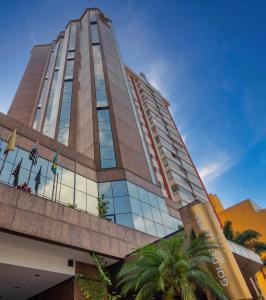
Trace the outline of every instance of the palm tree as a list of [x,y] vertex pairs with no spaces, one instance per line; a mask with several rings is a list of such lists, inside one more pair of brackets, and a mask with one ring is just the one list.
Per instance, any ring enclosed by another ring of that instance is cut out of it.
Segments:
[[227,220],[224,224],[224,228],[223,229],[225,237],[230,240],[236,243],[254,251],[256,253],[260,255],[261,254],[265,251],[266,251],[266,242],[262,242],[258,240],[261,236],[261,234],[260,233],[254,230],[250,229],[248,229],[242,232],[238,232],[234,233],[232,226],[232,222]]
[[205,233],[193,238],[189,238],[182,235],[176,236],[169,239],[162,240],[156,244],[149,245],[136,251],[129,261],[125,262],[120,271],[118,276],[119,282],[118,286],[120,286],[122,291],[122,295],[126,297],[129,293],[134,294],[136,300],[142,300],[155,299],[155,297],[160,297],[160,299],[171,300],[181,298],[185,300],[196,300],[196,290],[208,291],[218,299],[225,300],[229,299],[221,286],[211,273],[207,272],[206,263],[211,263],[211,257],[209,251],[211,249],[217,248],[217,245],[209,241]]

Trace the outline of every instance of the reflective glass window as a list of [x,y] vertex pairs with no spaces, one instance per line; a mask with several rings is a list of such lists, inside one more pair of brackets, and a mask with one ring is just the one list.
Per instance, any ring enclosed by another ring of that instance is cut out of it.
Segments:
[[154,222],[150,221],[151,220],[144,219],[146,230],[148,234],[155,236],[157,236],[157,234]]
[[66,186],[62,184],[61,183],[60,192],[60,202],[62,202],[66,204],[73,204],[73,192],[74,190],[70,187]]
[[161,212],[161,217],[162,215],[163,222],[165,226],[170,227],[172,226],[171,217],[169,216],[170,215],[164,212]]
[[121,196],[128,195],[127,185],[125,180],[121,180],[123,181],[116,181],[112,182],[113,197],[114,196]]
[[107,159],[109,160],[102,159],[101,162],[101,168],[109,168],[116,167],[116,160],[114,159]]
[[146,230],[143,218],[141,216],[133,214],[133,220],[135,229],[140,230],[138,231],[146,232]]
[[151,207],[143,202],[141,202],[142,211],[144,218],[146,218],[152,220],[153,220],[152,212],[151,211]]
[[163,198],[159,197],[157,197],[157,202],[160,210],[165,211],[163,212],[168,212],[167,205],[166,207],[165,200]]
[[138,189],[139,195],[139,199],[144,202],[149,203],[148,194],[148,192],[144,189],[140,187]]
[[74,60],[67,60],[66,68],[65,73],[65,77],[69,77],[67,78],[71,77],[72,79],[73,75],[74,65]]
[[154,206],[155,207],[159,208],[159,206],[157,200],[157,196],[151,193],[148,193],[149,201],[150,205]]
[[100,131],[110,131],[111,129],[111,125],[109,121],[107,122],[98,122],[99,130]]
[[99,195],[100,199],[104,194],[104,197],[109,198],[107,197],[112,197],[113,195],[112,191],[112,187],[111,182],[107,182],[105,183],[99,183]]
[[111,215],[115,213],[113,198],[105,198],[104,200],[108,202],[108,206],[107,215]]
[[[44,193],[45,181],[46,178],[43,176],[41,176],[40,181],[40,183],[37,190],[37,195],[42,196],[43,196]],[[34,182],[34,186],[35,188],[35,180]],[[35,193],[35,189],[34,188],[34,193]]]
[[75,57],[75,51],[68,51],[67,58],[68,59],[74,59]]
[[98,90],[97,92],[96,90],[96,95],[97,107],[99,107],[99,105],[102,106],[106,106],[108,105],[106,91],[104,90]]
[[90,11],[90,21],[92,22],[96,22],[97,20],[97,18],[96,11]]
[[153,218],[154,221],[158,223],[163,224],[163,222],[160,211],[157,209],[153,207],[151,207]]
[[98,32],[97,24],[92,24],[91,27],[91,35],[92,43],[99,43],[99,39]]
[[89,179],[87,179],[87,194],[89,194],[95,197],[98,197],[98,192],[97,183]]
[[162,238],[163,237],[167,234],[167,233],[164,226],[160,224],[156,223],[155,222],[155,226],[158,237]]
[[74,50],[75,48],[76,34],[77,24],[75,23],[76,24],[71,24],[70,32],[70,36],[69,41],[68,50]]
[[130,182],[127,182],[128,191],[129,195],[137,199],[139,199],[138,187]]
[[15,149],[13,151],[9,151],[6,159],[7,162],[14,163],[15,161],[15,160],[17,153],[18,149],[16,146]]
[[110,120],[109,111],[108,109],[101,109],[103,110],[99,110],[97,111],[98,115],[98,120],[102,122],[102,121],[106,121]]
[[41,167],[42,167],[41,170],[41,175],[46,176],[48,164],[48,161],[40,157],[39,156],[37,164],[33,166],[32,171],[32,172],[37,173],[38,173],[38,172],[40,168]]
[[101,147],[108,147],[113,146],[112,132],[110,131],[102,131],[104,132],[99,132],[100,146]]
[[[10,176],[11,176],[13,164],[12,164],[8,162],[6,162],[2,171],[0,178],[0,180],[6,183],[10,182],[9,181]],[[0,165],[2,166],[3,162],[4,161],[0,161]]]
[[52,198],[53,186],[53,180],[51,180],[47,178],[46,177],[44,192],[44,196],[50,198]]
[[130,201],[128,196],[124,196],[122,197],[116,197],[112,198],[114,199],[115,212],[116,214],[121,213],[130,213],[131,211]]
[[80,209],[86,211],[87,209],[86,205],[87,201],[86,194],[76,190],[75,193],[75,203],[78,209]]
[[103,147],[105,148],[100,148],[100,153],[102,161],[103,160],[113,159],[115,156],[114,150],[113,147]]
[[73,172],[66,169],[62,168],[62,174],[61,183],[62,183],[71,187],[74,187],[74,174]]
[[[25,182],[27,183],[29,176],[29,170],[27,170],[23,168],[20,169],[18,184],[20,185],[24,183]],[[13,184],[14,177],[13,174],[11,179],[12,181]],[[31,188],[33,188],[32,185]]]
[[90,214],[91,213],[95,215],[98,215],[98,202],[97,198],[93,197],[94,196],[87,195],[87,210]]
[[19,149],[17,153],[17,154],[15,162],[16,166],[20,161],[22,157],[23,158],[22,161],[21,167],[25,168],[26,169],[30,169],[31,163],[31,161],[29,161],[29,153],[27,151],[20,149]]
[[[47,176],[48,178],[53,180],[55,177],[54,173],[51,171],[51,168],[53,163],[51,162],[48,163]],[[57,171],[56,171],[58,175],[58,180],[60,183],[61,177],[61,167],[58,166],[57,169]]]
[[135,228],[134,227],[133,221],[132,214],[120,214],[116,215],[116,223],[117,223],[121,225],[131,228]]
[[78,188],[78,190],[83,192],[86,193],[86,178],[77,174],[76,175],[76,184],[75,186],[77,190]]
[[140,216],[142,216],[142,212],[141,205],[139,201],[132,197],[130,197],[130,201],[132,212]]

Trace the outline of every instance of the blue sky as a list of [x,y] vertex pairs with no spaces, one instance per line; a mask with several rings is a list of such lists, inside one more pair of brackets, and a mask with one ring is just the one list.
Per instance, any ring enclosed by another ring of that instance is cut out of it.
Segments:
[[22,1],[8,0],[1,2],[0,19],[0,33],[1,39],[0,56],[1,60],[0,67],[0,110],[6,113],[11,102],[30,55],[33,44],[49,43],[65,26],[68,21],[80,17],[86,7],[99,7],[113,20],[124,62],[138,72],[143,71],[151,82],[170,100],[174,117],[209,192],[218,194],[226,207],[246,198],[252,199],[259,205],[265,208],[266,198],[266,39],[266,2],[262,0],[250,1],[226,1],[206,0],[202,1],[160,0],[131,1],[121,0],[90,1],[80,0],[50,0],[42,1],[26,0]]

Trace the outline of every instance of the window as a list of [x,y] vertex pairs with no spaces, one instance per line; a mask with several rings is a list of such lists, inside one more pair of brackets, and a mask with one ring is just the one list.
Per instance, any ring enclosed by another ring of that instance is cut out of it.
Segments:
[[75,50],[76,33],[77,28],[77,24],[75,23],[76,24],[72,24],[70,30],[70,36],[69,41],[68,50]]
[[109,110],[107,109],[101,109],[97,111],[98,116],[99,134],[100,147],[101,167],[104,168],[108,168],[115,167],[116,165],[115,154],[113,144],[113,140],[110,121]]
[[148,192],[144,189],[139,187],[138,190],[139,194],[139,198],[140,200],[145,202],[148,203],[149,203],[148,194]]
[[92,43],[99,43],[99,38],[97,24],[91,24],[91,37]]
[[128,195],[128,193],[126,181],[116,181],[112,182],[112,184],[113,196],[121,196]]
[[77,174],[76,175],[76,179],[75,177],[76,185],[76,189],[82,192],[86,193],[86,178]]
[[116,216],[116,223],[117,223],[124,226],[131,228],[134,228],[133,219],[132,214],[119,214],[117,215]]
[[[57,171],[57,176],[55,177],[51,170],[52,162],[40,157],[38,159],[37,165],[33,166],[29,184],[33,193],[46,198],[58,201],[66,205],[74,203],[74,198],[78,209],[84,210],[96,215],[98,215],[98,199],[97,201],[98,193],[97,183],[89,179],[79,175],[67,169],[58,166]],[[29,152],[17,147],[16,147],[14,151],[9,152],[4,168],[0,177],[0,181],[6,184],[13,185],[14,177],[12,173],[22,158],[21,170],[20,170],[18,184],[22,184],[28,181],[29,173],[31,166],[31,162],[29,159]],[[35,191],[35,178],[40,169],[41,167],[41,179],[37,191]],[[7,143],[0,139],[0,148],[4,149]],[[0,168],[2,165],[3,151],[0,152]]]
[[148,234],[155,236],[157,236],[157,234],[154,222],[150,221],[151,220],[144,219],[146,230]]
[[148,205],[142,202],[141,201],[141,206],[143,214],[143,217],[148,219],[153,220],[152,212],[151,211],[151,207]]
[[130,197],[130,201],[132,212],[138,215],[138,216],[142,216],[142,210],[141,205],[139,201],[132,197]]
[[87,205],[86,193],[83,193],[77,190],[75,192],[75,203],[78,209],[80,209],[85,211],[87,210],[87,206],[86,203]]
[[105,198],[109,197],[113,197],[112,189],[112,185],[111,182],[107,182],[105,183],[99,183],[99,196],[100,198],[104,197]]
[[65,81],[64,83],[62,100],[62,104],[61,109],[59,122],[58,141],[66,145],[68,145],[69,139],[70,117],[72,99],[72,81]]
[[55,103],[55,93],[57,82],[58,74],[58,70],[55,70],[51,88],[50,92],[50,96],[49,96],[47,109],[44,123],[43,132],[46,135],[52,138],[54,137],[56,122],[56,118],[53,116],[57,115],[58,105],[60,103]]
[[140,230],[138,231],[146,232],[146,230],[144,220],[141,216],[133,214],[133,220],[135,229]]
[[96,11],[90,11],[90,21],[93,22],[97,22],[97,18]]
[[114,200],[115,214],[126,213],[130,213],[131,211],[130,200],[128,196],[123,196],[121,197],[114,197]]
[[67,60],[66,68],[65,73],[65,78],[70,79],[74,78],[73,77],[74,61],[75,60],[70,59],[72,60]]

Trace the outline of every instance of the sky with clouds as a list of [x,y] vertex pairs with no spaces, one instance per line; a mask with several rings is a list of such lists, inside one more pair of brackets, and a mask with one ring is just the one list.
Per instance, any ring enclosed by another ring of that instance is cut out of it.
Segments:
[[173,115],[195,163],[209,192],[219,195],[226,207],[247,198],[253,199],[258,205],[265,207],[266,199],[266,64],[265,56],[266,50],[266,2],[262,0],[249,1],[183,0],[130,0],[104,0],[100,1],[78,0],[48,0],[44,1],[26,0],[2,0],[1,4],[0,17],[0,34],[1,38],[0,57],[0,110],[6,113],[11,102],[30,55],[31,48],[35,44],[50,43],[65,26],[69,20],[80,17],[86,7],[100,7],[113,21],[121,51],[125,63],[137,72],[144,72],[150,81],[169,99]]

